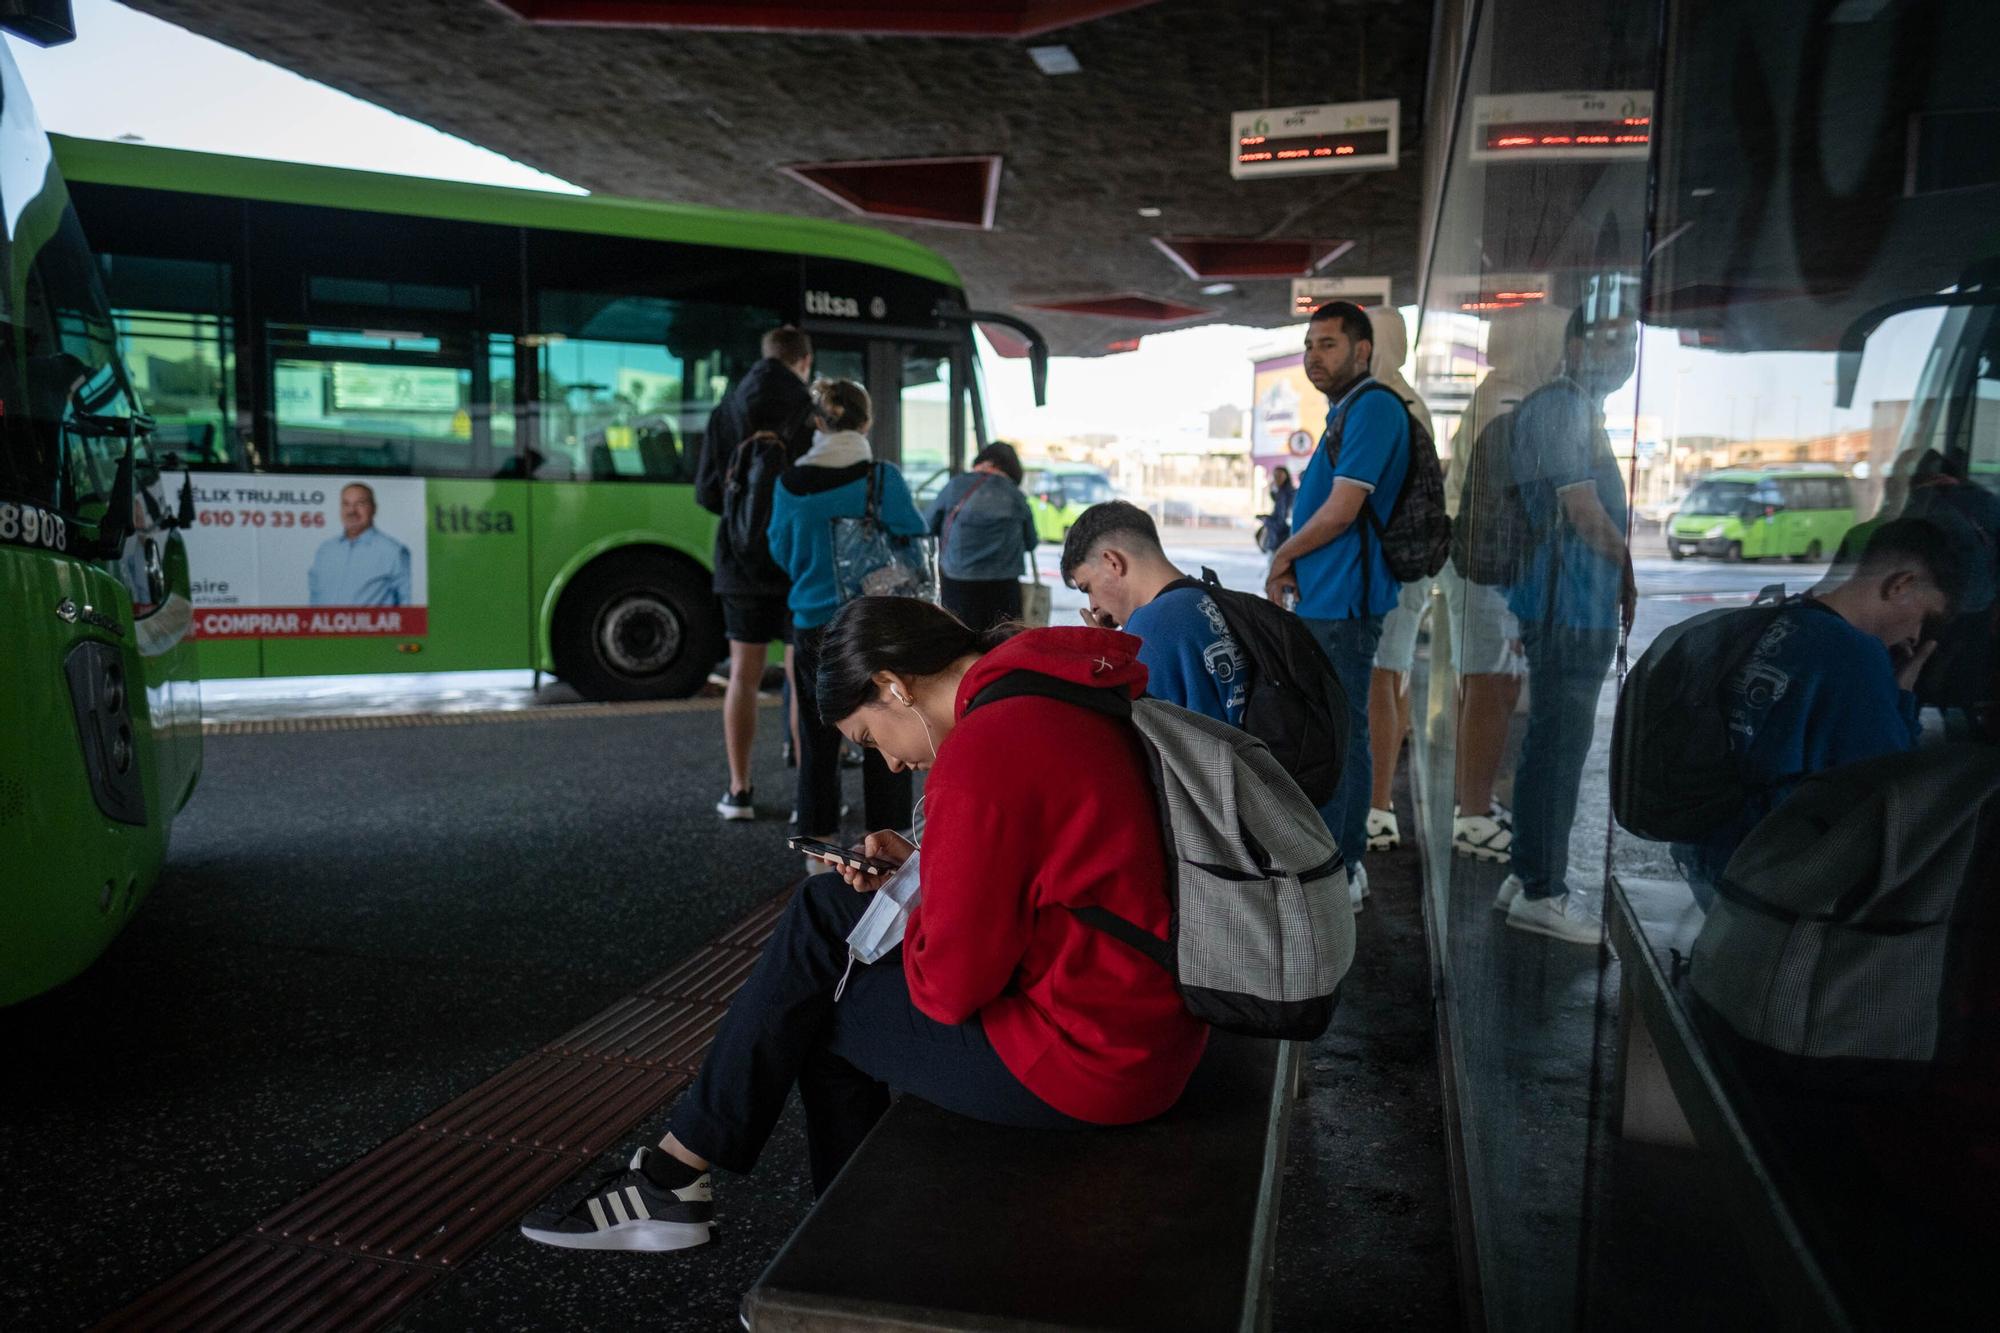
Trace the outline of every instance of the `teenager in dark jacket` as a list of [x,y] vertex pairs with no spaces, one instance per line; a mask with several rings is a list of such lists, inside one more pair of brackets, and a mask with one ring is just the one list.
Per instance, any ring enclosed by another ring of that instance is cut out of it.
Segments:
[[[734,549],[724,528],[718,528],[713,557],[713,587],[722,605],[726,638],[730,641],[730,670],[723,711],[730,787],[715,808],[726,821],[755,818],[750,770],[758,693],[771,642],[791,639],[786,609],[787,579],[769,560],[748,558]],[[789,325],[767,332],[762,341],[763,358],[747,371],[709,417],[697,466],[694,497],[708,511],[722,515],[727,472],[737,447],[752,434],[768,430],[786,441],[788,461],[795,461],[809,449],[813,433],[812,402],[808,389],[813,357],[809,336]]]
[[[900,947],[871,964],[850,965],[845,941],[870,903],[875,876],[819,874],[800,888],[722,1024],[703,1070],[670,1117],[670,1132],[568,1212],[535,1214],[522,1227],[530,1238],[578,1249],[665,1250],[703,1243],[711,1226],[710,1163],[741,1173],[752,1168],[795,1083],[803,1101],[815,1185],[823,1189],[888,1105],[892,1087],[977,1119],[1029,1128],[1130,1124],[1162,1114],[1177,1101],[1205,1047],[1207,1028],[1187,1013],[1171,977],[1148,958],[1079,921],[1072,908],[1102,905],[1165,940],[1170,922],[1162,832],[1141,743],[1131,724],[1043,696],[1013,696],[967,710],[983,689],[1016,670],[1138,697],[1147,684],[1134,639],[1109,629],[1035,629],[998,642],[917,599],[859,598],[828,627],[816,690],[821,709],[848,736],[900,768],[928,770],[926,843],[917,869],[922,887]],[[866,854],[901,863],[917,853],[901,836],[881,831],[864,842]]]

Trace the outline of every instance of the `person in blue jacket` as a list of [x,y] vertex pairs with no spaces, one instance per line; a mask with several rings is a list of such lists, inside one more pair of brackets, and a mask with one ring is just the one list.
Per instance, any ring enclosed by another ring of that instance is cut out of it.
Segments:
[[[793,690],[799,709],[798,790],[794,822],[802,835],[826,840],[838,834],[841,816],[839,755],[842,739],[836,728],[820,716],[815,700],[821,641],[840,604],[834,561],[833,519],[864,516],[871,476],[879,471],[879,519],[892,534],[917,537],[928,530],[898,467],[874,460],[867,432],[872,419],[869,395],[859,384],[846,380],[820,380],[812,388],[817,426],[810,449],[781,476],[774,491],[767,541],[772,556],[790,578],[789,605],[794,633]],[[909,831],[914,820],[911,773],[891,773],[879,755],[870,749],[862,764],[865,815],[869,829]]]
[[1816,591],[1776,618],[1727,688],[1729,737],[1752,795],[1741,812],[1698,843],[1674,844],[1671,851],[1702,906],[1709,904],[1731,856],[1752,827],[1784,801],[1805,777],[1847,764],[1916,748],[1920,734],[1914,684],[1937,645],[1935,634],[1964,593],[1965,575],[1949,534],[1926,520],[1905,518],[1876,527],[1846,578],[1830,588]]
[[1137,660],[1147,668],[1146,694],[1240,727],[1248,689],[1247,662],[1214,600],[1167,558],[1150,515],[1129,502],[1113,501],[1090,506],[1070,528],[1060,561],[1063,580],[1088,598],[1085,623],[1104,628],[1120,628],[1142,641]]

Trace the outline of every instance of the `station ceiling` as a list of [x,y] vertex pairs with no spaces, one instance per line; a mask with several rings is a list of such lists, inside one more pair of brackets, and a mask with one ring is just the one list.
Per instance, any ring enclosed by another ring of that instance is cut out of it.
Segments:
[[[1100,355],[1147,333],[1215,321],[1271,326],[1292,321],[1288,278],[1236,278],[1227,292],[1184,268],[1246,263],[1236,240],[1278,240],[1322,277],[1390,277],[1398,300],[1412,300],[1419,214],[1420,129],[1433,0],[882,0],[793,4],[615,0],[125,0],[134,7],[599,192],[868,222],[915,238],[945,254],[964,276],[971,303],[1033,318],[1059,355]],[[1230,113],[1246,109],[1401,97],[1400,165],[1395,169],[1232,181]],[[912,182],[845,164],[958,157],[936,194],[960,197],[993,179],[989,227],[857,216],[839,198],[876,196],[908,208]],[[1076,72],[1044,74],[1032,50],[1066,47]],[[1049,305],[1085,301],[1096,313],[1063,315]],[[728,27],[661,27],[660,19]]]

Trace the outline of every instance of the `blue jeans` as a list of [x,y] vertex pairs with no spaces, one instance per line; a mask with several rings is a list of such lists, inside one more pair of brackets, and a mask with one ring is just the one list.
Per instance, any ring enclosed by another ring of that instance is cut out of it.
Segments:
[[[815,1193],[823,1191],[889,1104],[891,1090],[910,1093],[959,1114],[997,1124],[1030,1128],[1069,1128],[1084,1124],[1051,1108],[1022,1085],[991,1048],[978,1015],[953,1027],[919,1013],[909,998],[900,947],[871,965],[849,964],[845,941],[870,901],[830,873],[812,876],[798,890],[723,1020],[702,1070],[670,1115],[670,1127],[681,1143],[716,1165],[742,1174],[752,1169],[795,1084],[802,1100]],[[844,973],[848,981],[837,1003],[833,996]]]
[[1382,631],[1383,617],[1375,616],[1335,620],[1305,619],[1304,623],[1326,652],[1347,699],[1348,714],[1348,745],[1340,782],[1332,797],[1318,811],[1337,843],[1350,873],[1363,865],[1366,848],[1366,820],[1372,796],[1372,770],[1368,718],[1371,679]]
[[1582,773],[1593,736],[1599,696],[1616,650],[1617,630],[1579,629],[1524,620],[1521,627],[1528,666],[1530,703],[1527,727],[1515,774],[1512,867],[1526,897],[1537,899],[1565,894],[1571,829],[1575,819]]

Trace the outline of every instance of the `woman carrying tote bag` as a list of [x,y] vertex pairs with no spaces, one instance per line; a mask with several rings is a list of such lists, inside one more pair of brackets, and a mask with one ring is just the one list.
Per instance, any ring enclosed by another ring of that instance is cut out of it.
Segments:
[[[794,820],[801,835],[835,839],[840,827],[840,733],[820,716],[813,694],[824,631],[843,601],[836,555],[836,528],[870,517],[893,537],[922,537],[927,531],[899,468],[874,459],[866,432],[872,420],[869,394],[852,380],[822,380],[813,385],[817,429],[810,450],[782,474],[774,490],[768,540],[769,551],[791,580],[789,603],[794,630],[793,687],[799,710],[798,792]],[[868,827],[909,831],[913,821],[913,792],[910,772],[891,773],[878,754],[867,750],[862,764],[864,807]]]
[[1016,448],[1004,441],[990,444],[975,457],[972,468],[949,481],[930,508],[930,531],[940,537],[941,604],[977,633],[1023,618],[1023,592],[1020,580],[1025,558],[1038,542],[1031,510],[1019,487],[1024,472]]

